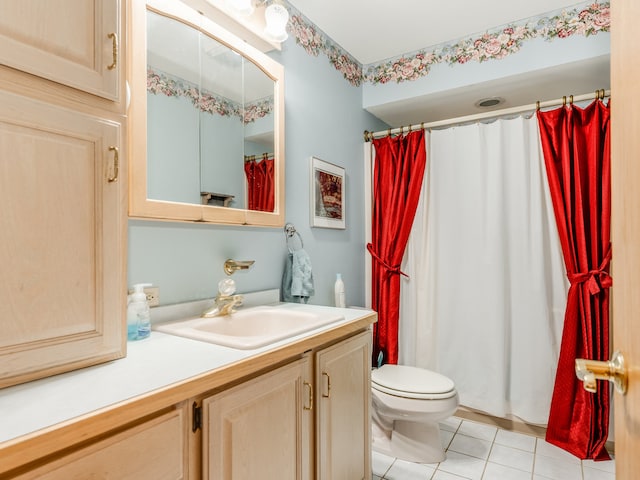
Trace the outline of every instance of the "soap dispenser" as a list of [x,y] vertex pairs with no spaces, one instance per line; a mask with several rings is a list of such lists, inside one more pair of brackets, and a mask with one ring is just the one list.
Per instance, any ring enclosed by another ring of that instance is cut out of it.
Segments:
[[146,338],[150,335],[150,312],[144,288],[152,284],[137,284],[133,286],[133,293],[128,296],[127,319],[127,339],[131,341],[136,340],[140,340]]

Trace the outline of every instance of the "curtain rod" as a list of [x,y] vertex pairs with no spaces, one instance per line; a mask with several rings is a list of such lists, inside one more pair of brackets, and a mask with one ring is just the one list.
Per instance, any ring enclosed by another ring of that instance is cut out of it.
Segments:
[[398,128],[389,129],[375,132],[364,131],[364,141],[368,142],[377,137],[381,137],[388,135],[401,134],[406,129],[407,132],[420,129],[428,129],[457,124],[461,124],[474,121],[479,120],[537,110],[541,108],[567,104],[592,99],[603,99],[611,95],[610,90],[595,90],[595,95],[592,93],[575,96],[572,95],[568,98],[565,96],[561,98],[542,102],[538,101],[533,104],[507,108],[478,114],[474,114],[455,118],[411,125],[407,127],[402,126]]

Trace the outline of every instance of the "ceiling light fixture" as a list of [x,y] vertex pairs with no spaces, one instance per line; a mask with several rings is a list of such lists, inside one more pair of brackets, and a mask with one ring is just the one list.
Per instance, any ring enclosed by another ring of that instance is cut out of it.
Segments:
[[288,37],[286,29],[289,18],[289,12],[283,4],[281,0],[224,0],[230,9],[239,15],[244,16],[249,16],[254,13],[255,7],[268,4],[264,12],[264,17],[266,26],[264,31],[268,38],[279,43],[285,41]]
[[266,25],[265,32],[269,37],[278,42],[284,42],[288,37],[286,28],[289,18],[289,14],[286,8],[281,3],[274,1],[265,9],[265,19]]
[[239,14],[245,16],[251,15],[254,11],[253,0],[225,0],[229,7]]

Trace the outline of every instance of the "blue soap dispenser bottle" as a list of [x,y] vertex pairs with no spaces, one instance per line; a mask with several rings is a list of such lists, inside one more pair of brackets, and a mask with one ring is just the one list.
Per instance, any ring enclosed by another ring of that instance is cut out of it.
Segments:
[[127,311],[127,339],[130,341],[140,340],[146,338],[150,335],[150,312],[144,288],[152,285],[148,284],[137,284],[133,286],[133,293],[128,296]]

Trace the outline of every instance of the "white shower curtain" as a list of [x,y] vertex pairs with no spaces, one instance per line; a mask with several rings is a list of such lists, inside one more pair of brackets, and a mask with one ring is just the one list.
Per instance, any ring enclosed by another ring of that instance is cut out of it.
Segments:
[[399,343],[400,363],[432,369],[453,379],[459,392],[461,405],[499,417],[517,417],[529,423],[546,424],[548,416],[559,349],[568,286],[541,152],[537,119],[520,117],[513,119],[500,119],[488,124],[476,124],[432,131],[427,138],[427,171],[421,200],[402,268],[410,276],[402,283]]

